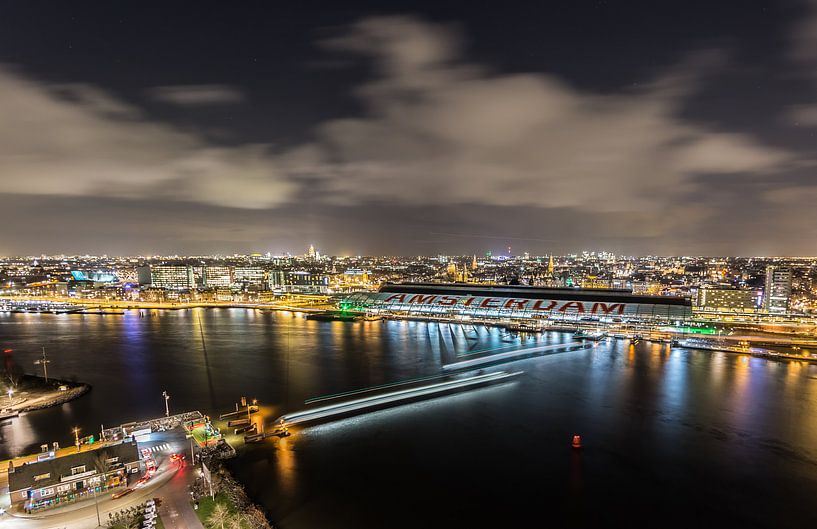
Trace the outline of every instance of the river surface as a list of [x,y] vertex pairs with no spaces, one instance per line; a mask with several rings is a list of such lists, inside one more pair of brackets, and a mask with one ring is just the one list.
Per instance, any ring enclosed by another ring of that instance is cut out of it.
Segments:
[[[228,465],[279,528],[594,527],[814,527],[817,515],[817,366],[642,343],[634,347],[621,341],[609,341],[584,349],[512,362],[501,369],[525,371],[516,381],[299,430],[292,437],[247,447]],[[177,311],[128,311],[123,315],[0,314],[0,347],[14,349],[13,358],[31,372],[44,344],[50,356],[49,375],[91,383],[93,391],[79,399],[56,408],[29,413],[0,427],[0,458],[38,450],[40,442],[70,443],[75,425],[87,436],[106,426],[164,414],[163,390],[171,394],[170,411],[200,410],[212,414],[230,409],[241,395],[256,398],[274,415],[302,408],[307,398],[440,373],[440,364],[467,353],[573,341],[569,334],[513,335],[500,329],[417,322],[315,322],[296,314],[236,309],[198,309]],[[583,449],[572,450],[569,443],[573,434],[582,434]]]

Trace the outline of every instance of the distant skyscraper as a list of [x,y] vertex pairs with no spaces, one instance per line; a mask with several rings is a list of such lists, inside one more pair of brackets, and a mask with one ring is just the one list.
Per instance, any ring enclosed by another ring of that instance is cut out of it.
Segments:
[[770,313],[784,313],[788,312],[791,293],[792,277],[791,268],[771,265],[766,268],[766,276],[764,292],[763,306],[765,310]]
[[314,247],[314,245],[310,245],[308,252],[308,256],[311,260],[315,260],[316,258],[316,251]]

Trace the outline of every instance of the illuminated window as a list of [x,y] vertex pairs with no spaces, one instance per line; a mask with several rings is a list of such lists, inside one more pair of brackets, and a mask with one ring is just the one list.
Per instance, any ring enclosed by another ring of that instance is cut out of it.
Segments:
[[37,475],[34,477],[35,481],[39,481],[44,479],[48,479],[50,477],[50,473],[47,473],[43,474]]
[[81,465],[83,466],[72,467],[71,469],[72,475],[83,473],[87,470],[86,469],[85,465]]

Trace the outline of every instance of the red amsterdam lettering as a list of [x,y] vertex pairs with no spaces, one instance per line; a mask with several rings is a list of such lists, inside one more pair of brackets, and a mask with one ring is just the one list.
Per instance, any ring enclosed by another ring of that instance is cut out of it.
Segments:
[[[550,311],[554,309],[557,303],[556,301],[552,300],[538,300],[533,304],[532,310]],[[547,303],[547,306],[543,306],[542,303]]]
[[466,306],[470,306],[476,299],[477,298],[471,297],[469,298],[465,298],[463,301],[463,305]]
[[442,305],[449,306],[454,305],[457,303],[458,299],[457,297],[451,296],[441,296],[439,300],[435,303],[438,305]]
[[401,302],[405,302],[405,300],[406,294],[394,294],[390,296],[384,301],[388,302],[396,300]]
[[481,302],[480,307],[483,308],[498,308],[497,304],[496,306],[491,303],[498,303],[501,301],[498,299],[488,297],[490,298],[486,298]]
[[623,314],[625,306],[623,303],[613,303],[609,305],[605,303],[598,302],[594,303],[592,308],[591,313],[596,314],[599,310],[604,314],[611,314],[614,310],[618,315]]
[[526,299],[515,299],[511,298],[504,304],[504,308],[509,309],[524,309],[527,304],[530,300]]
[[571,307],[575,308],[577,313],[584,313],[584,306],[582,302],[574,301],[570,301],[561,306],[558,310],[563,313],[568,311]]
[[430,304],[438,297],[435,295],[429,295],[425,296],[417,294],[409,298],[409,303],[426,304]]

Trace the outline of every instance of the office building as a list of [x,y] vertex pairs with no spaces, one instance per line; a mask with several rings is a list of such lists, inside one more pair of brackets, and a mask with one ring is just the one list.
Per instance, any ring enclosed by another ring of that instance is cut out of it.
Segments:
[[284,292],[309,294],[322,294],[328,292],[329,280],[327,276],[304,271],[290,271],[285,273],[285,283],[283,287]]
[[766,276],[763,303],[764,310],[769,313],[776,314],[784,314],[788,312],[790,303],[792,282],[792,273],[790,268],[776,265],[769,265],[766,270]]
[[707,288],[702,288],[698,291],[697,300],[697,307],[703,310],[720,311],[746,312],[753,311],[758,309],[758,291],[747,289]]
[[139,267],[138,274],[140,284],[145,285],[149,285],[155,288],[160,288],[176,290],[190,289],[195,288],[195,282],[193,274],[193,268],[188,265],[151,265],[147,266]]
[[204,287],[210,288],[229,287],[232,285],[232,277],[230,269],[228,266],[215,266],[209,265],[204,268],[203,277]]
[[233,285],[240,288],[258,290],[263,289],[266,285],[266,274],[265,270],[259,267],[238,267],[238,266],[233,269]]

